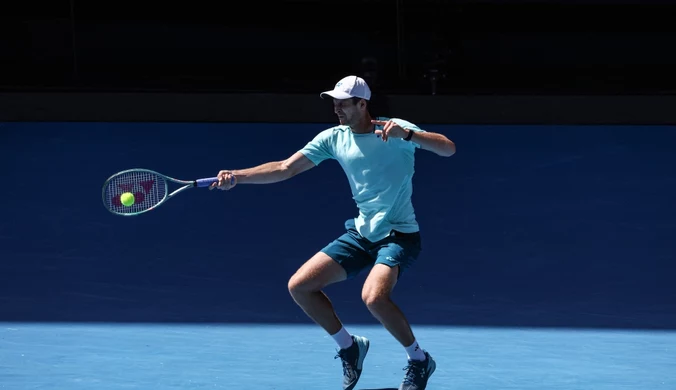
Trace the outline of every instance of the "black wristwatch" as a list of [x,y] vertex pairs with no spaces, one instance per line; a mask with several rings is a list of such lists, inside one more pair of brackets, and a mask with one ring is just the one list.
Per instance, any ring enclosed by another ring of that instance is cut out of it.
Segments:
[[410,141],[412,137],[413,133],[413,130],[407,129],[408,131],[408,135],[403,139],[406,141]]

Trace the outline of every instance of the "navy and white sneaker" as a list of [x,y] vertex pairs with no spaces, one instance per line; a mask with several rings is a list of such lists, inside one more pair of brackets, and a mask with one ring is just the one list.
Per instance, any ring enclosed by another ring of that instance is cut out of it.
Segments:
[[409,360],[408,365],[403,369],[406,373],[403,381],[398,390],[424,390],[427,385],[429,377],[433,374],[436,368],[436,363],[428,352],[424,351],[426,358],[424,361],[417,361]]
[[352,390],[356,385],[361,375],[363,366],[363,362],[368,351],[369,347],[369,340],[363,337],[352,335],[353,343],[351,346],[346,349],[339,350],[335,358],[341,358],[343,369],[343,390]]

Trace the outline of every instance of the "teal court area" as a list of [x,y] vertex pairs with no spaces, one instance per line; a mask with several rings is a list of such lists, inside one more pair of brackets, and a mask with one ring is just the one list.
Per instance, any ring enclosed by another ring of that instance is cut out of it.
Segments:
[[[288,294],[287,280],[308,257],[342,232],[344,221],[356,215],[347,180],[337,164],[330,161],[287,182],[265,186],[239,186],[229,193],[193,189],[146,214],[128,219],[106,212],[101,200],[101,185],[112,173],[140,166],[184,180],[215,175],[220,169],[239,168],[287,157],[330,124],[5,123],[1,125],[0,160],[4,183],[0,198],[4,207],[0,225],[0,388],[13,390],[140,389],[340,389],[342,370],[331,338],[307,319]],[[413,199],[423,238],[422,256],[396,287],[394,298],[410,319],[419,342],[438,362],[427,389],[472,390],[515,389],[644,390],[676,388],[676,284],[672,283],[676,260],[676,156],[673,152],[676,128],[628,126],[465,126],[436,124],[421,127],[444,133],[456,142],[459,152],[448,160],[418,151]],[[372,317],[359,298],[364,275],[326,290],[349,331],[372,340],[358,389],[397,389],[407,360],[404,350]]]

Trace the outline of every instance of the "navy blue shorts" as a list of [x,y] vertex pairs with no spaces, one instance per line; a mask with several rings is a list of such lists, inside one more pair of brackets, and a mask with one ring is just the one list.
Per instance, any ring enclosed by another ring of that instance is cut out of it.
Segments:
[[421,250],[421,237],[419,232],[413,233],[402,233],[394,231],[387,237],[376,242],[371,242],[358,233],[354,224],[354,219],[349,219],[345,224],[346,232],[326,246],[321,251],[343,266],[347,274],[348,279],[355,277],[362,271],[379,263],[392,267],[399,266],[399,276],[415,262]]

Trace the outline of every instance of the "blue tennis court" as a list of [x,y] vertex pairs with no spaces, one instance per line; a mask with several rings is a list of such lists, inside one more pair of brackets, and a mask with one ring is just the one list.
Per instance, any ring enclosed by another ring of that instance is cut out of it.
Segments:
[[[341,367],[332,352],[334,341],[311,325],[248,325],[66,324],[17,324],[3,324],[1,357],[4,389],[120,389],[195,389],[199,388],[298,389],[340,389]],[[420,342],[429,347],[439,366],[430,380],[429,389],[671,389],[676,388],[676,375],[673,370],[676,335],[672,332],[610,331],[515,328],[509,329],[422,326],[417,331]],[[402,351],[379,326],[361,325],[352,329],[371,338],[372,348],[364,364],[364,372],[357,389],[396,389],[403,378]]]
[[[240,186],[226,193],[195,189],[142,216],[127,218],[109,214],[101,202],[101,185],[113,172],[140,166],[184,180],[215,175],[219,169],[238,168],[287,157],[329,124],[7,123],[0,125],[0,161],[4,184],[0,199],[5,207],[0,224],[0,389],[200,389],[204,388],[277,389],[340,389],[342,372],[334,341],[302,313],[288,294],[287,281],[299,265],[343,231],[343,222],[356,213],[342,170],[329,162],[287,182],[264,186]],[[408,316],[419,343],[433,355],[438,365],[427,389],[641,389],[676,389],[676,292],[673,275],[676,254],[676,155],[672,154],[676,128],[628,126],[448,126],[439,124],[423,126],[445,134],[459,145],[457,155],[445,160],[418,151],[413,198],[423,237],[423,251],[418,262],[398,284],[393,298]],[[373,319],[359,297],[364,276],[325,289],[349,332],[368,337],[372,345],[357,389],[396,389],[404,376],[405,350]]]

